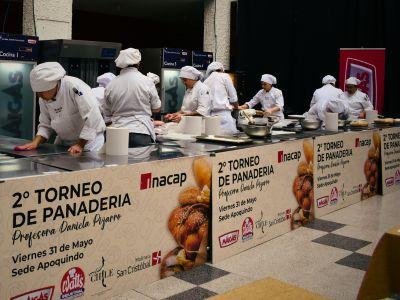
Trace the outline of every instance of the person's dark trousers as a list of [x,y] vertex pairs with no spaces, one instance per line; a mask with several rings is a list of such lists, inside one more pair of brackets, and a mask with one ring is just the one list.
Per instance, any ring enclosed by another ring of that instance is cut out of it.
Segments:
[[129,148],[147,146],[153,143],[153,141],[150,135],[137,133],[129,133]]

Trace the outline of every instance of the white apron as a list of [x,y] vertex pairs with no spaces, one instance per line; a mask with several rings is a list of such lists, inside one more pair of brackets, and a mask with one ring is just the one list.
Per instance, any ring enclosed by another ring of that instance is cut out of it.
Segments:
[[235,119],[231,116],[231,111],[225,110],[220,110],[222,111],[211,112],[212,117],[213,116],[220,116],[221,118],[221,133],[224,135],[229,135],[236,134],[238,131],[236,127],[236,123]]

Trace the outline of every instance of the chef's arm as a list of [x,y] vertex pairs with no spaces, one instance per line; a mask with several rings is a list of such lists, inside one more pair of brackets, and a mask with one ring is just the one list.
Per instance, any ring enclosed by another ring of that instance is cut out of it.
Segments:
[[88,141],[84,139],[78,139],[76,143],[68,149],[68,152],[73,155],[75,154],[79,154],[83,152],[85,146]]
[[239,107],[238,104],[238,99],[236,90],[230,77],[227,77],[226,79],[226,83],[227,91],[229,99],[230,104],[236,109]]
[[276,112],[283,111],[284,103],[283,95],[280,93],[279,93],[275,101],[275,105],[274,106],[270,108],[265,110],[265,114],[268,115],[272,114]]
[[78,139],[76,144],[78,145],[83,149],[85,145],[86,145],[88,141],[84,139],[80,139],[82,138]]
[[36,135],[34,139],[29,143],[25,144],[24,145],[15,147],[15,150],[19,151],[26,150],[34,150],[42,143],[46,141],[46,140],[43,136],[39,135]]
[[314,92],[312,99],[310,103],[310,109],[315,103],[316,105],[316,97]]
[[277,112],[281,110],[282,109],[278,106],[274,106],[274,107],[267,109],[264,111],[264,115],[268,115],[266,116],[273,114],[275,112]]
[[203,115],[197,112],[198,111],[190,112],[184,112],[181,110],[177,112],[172,114],[166,115],[167,118],[165,119],[175,122],[180,122],[182,116],[201,116]]
[[252,108],[259,103],[260,103],[261,99],[259,96],[261,91],[259,91],[251,100],[240,106],[239,105],[239,109],[247,109]]
[[364,111],[365,110],[373,110],[374,108],[372,104],[370,99],[367,94],[365,96],[365,100],[363,104]]
[[38,130],[36,136],[40,136],[45,140],[49,140],[51,136],[53,131],[51,127],[51,121],[49,112],[47,107],[43,100],[39,99],[39,104],[40,110],[39,121]]
[[232,105],[234,109],[238,109],[239,107],[238,102],[234,102],[230,104]]
[[191,115],[198,116],[198,115],[203,116],[209,116],[211,111],[211,101],[210,94],[208,89],[206,89],[198,91],[197,102],[197,108],[195,112],[191,112]]
[[159,113],[161,110],[161,100],[160,100],[156,89],[154,84],[153,83],[150,87],[149,95],[150,97],[150,102],[152,113]]
[[36,144],[37,146],[41,144],[42,143],[46,142],[47,140],[46,138],[40,135],[36,135],[32,141],[32,143]]
[[365,95],[364,101],[360,102],[363,108],[363,110],[359,115],[358,117],[361,118],[365,118],[366,116],[366,110],[372,110],[374,109],[372,104],[368,96],[369,95]]
[[280,107],[276,106],[272,108],[270,108],[271,113],[276,112],[278,112],[282,109]]
[[112,117],[111,111],[111,107],[109,99],[110,95],[110,91],[106,89],[104,93],[104,100],[103,109],[104,121],[107,127],[108,126],[112,124],[112,120],[111,115]]
[[192,112],[181,112],[180,114],[184,116],[202,116],[201,114],[196,111]]
[[89,87],[83,86],[79,86],[80,89],[79,93],[75,93],[75,99],[79,112],[81,116],[84,121],[83,127],[79,135],[79,139],[90,141],[94,140],[98,133],[104,132],[105,128],[105,124],[99,108],[97,103],[97,99]]

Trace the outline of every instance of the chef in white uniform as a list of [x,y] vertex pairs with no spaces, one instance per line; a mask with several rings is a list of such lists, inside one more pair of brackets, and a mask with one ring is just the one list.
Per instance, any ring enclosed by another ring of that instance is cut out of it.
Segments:
[[157,93],[153,80],[141,73],[138,69],[141,58],[139,50],[133,48],[129,48],[120,51],[120,53],[116,60],[116,66],[122,69],[120,73],[106,88],[105,93],[104,113],[106,117],[110,117],[112,122],[112,127],[124,127],[130,129],[129,140],[129,147],[136,147],[148,145],[156,140],[153,122],[151,118],[152,114],[160,111],[161,107],[161,102]]
[[345,100],[341,99],[338,97],[332,97],[329,99],[324,99],[318,102],[312,106],[308,112],[304,114],[306,118],[320,120],[324,122],[326,117],[326,112],[338,113],[339,119],[343,120],[347,118],[350,112],[350,108],[348,104]]
[[[112,80],[116,77],[113,73],[109,72],[107,72],[97,77],[97,82],[99,86],[95,88],[91,88],[98,101],[100,110],[104,118],[103,106],[104,108],[104,95],[105,89]],[[106,125],[112,121],[105,118]]]
[[241,109],[245,109],[252,108],[259,103],[261,104],[265,116],[275,116],[284,119],[283,111],[284,107],[284,100],[283,96],[282,91],[272,86],[277,83],[277,79],[272,75],[268,74],[264,74],[261,78],[261,86],[262,88],[250,101],[239,107]]
[[[158,75],[151,72],[149,72],[145,75],[148,77],[153,81],[155,86],[156,86],[157,93],[159,93],[159,89],[160,77]],[[164,125],[165,123],[162,121],[158,120],[154,120],[153,123],[155,127]]]
[[347,101],[350,107],[350,113],[353,118],[365,118],[365,110],[372,110],[373,106],[367,94],[362,92],[358,89],[358,85],[362,82],[360,80],[354,77],[350,77],[345,81],[346,91],[339,97]]
[[202,76],[201,72],[195,68],[191,66],[185,66],[181,68],[179,76],[186,88],[181,108],[181,110],[175,113],[166,115],[165,119],[170,121],[179,122],[182,116],[210,116],[211,105],[209,88],[200,80]]
[[90,87],[81,80],[75,77],[65,76],[66,72],[60,64],[56,62],[47,62],[38,65],[30,72],[30,80],[33,91],[37,92],[39,98],[40,112],[38,129],[37,134],[31,143],[18,147],[19,150],[30,150],[36,148],[51,137],[53,130],[57,135],[55,143],[69,146],[68,151],[73,154],[80,153],[84,150],[92,151],[100,149],[104,143],[104,135],[105,125],[96,98],[92,92]]
[[228,135],[237,133],[236,123],[231,114],[233,108],[238,109],[238,100],[236,91],[230,76],[224,72],[224,68],[222,64],[218,62],[212,62],[208,67],[206,73],[206,79],[203,83],[208,86],[210,91],[211,109],[211,116],[221,116],[221,127],[222,133]]
[[315,104],[322,100],[326,99],[330,99],[333,97],[338,97],[344,92],[340,89],[335,87],[336,81],[334,77],[330,75],[327,75],[323,77],[322,82],[323,86],[320,88],[315,90],[312,99],[310,103],[310,108]]

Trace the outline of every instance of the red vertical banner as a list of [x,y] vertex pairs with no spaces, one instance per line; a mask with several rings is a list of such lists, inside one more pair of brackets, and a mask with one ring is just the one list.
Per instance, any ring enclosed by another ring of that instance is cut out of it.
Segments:
[[360,90],[368,95],[375,109],[377,109],[380,114],[383,114],[384,98],[384,88],[385,66],[385,48],[375,49],[367,49],[363,48],[357,49],[344,49],[340,49],[340,58],[339,81],[340,88],[345,89],[345,80],[349,77],[357,77],[361,82],[359,86]]

